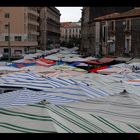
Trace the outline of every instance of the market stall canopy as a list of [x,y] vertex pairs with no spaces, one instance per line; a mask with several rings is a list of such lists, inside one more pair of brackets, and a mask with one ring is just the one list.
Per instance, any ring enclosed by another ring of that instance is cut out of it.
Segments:
[[49,55],[44,58],[47,59],[56,61],[60,60],[60,59],[57,54],[51,54],[53,55]]
[[114,61],[116,59],[114,58],[109,58],[106,57],[102,58],[98,60],[86,61],[87,64],[96,65],[100,65],[110,63]]
[[93,72],[96,73],[100,70],[103,70],[108,68],[110,66],[102,66],[97,68],[91,69],[90,68],[89,72]]
[[137,59],[135,58],[127,62],[128,64],[131,63],[140,63],[140,59]]
[[109,63],[114,61],[116,59],[114,58],[109,58],[106,57],[102,58],[98,61],[104,64],[105,63]]
[[99,65],[104,64],[98,60],[93,60],[91,61],[86,61],[85,63],[93,65]]
[[134,62],[129,64],[130,67],[134,67],[136,70],[140,70],[140,62]]
[[93,60],[97,60],[99,58],[91,57],[92,56],[84,58],[88,61]]
[[131,60],[133,58],[122,57],[118,57],[114,60],[116,61],[127,62]]
[[9,66],[0,66],[0,71],[22,71],[18,68],[17,68]]
[[3,62],[5,61],[1,62],[0,61],[0,66],[6,66],[7,64],[7,62]]
[[26,55],[25,54],[24,59],[30,59],[28,60],[32,59],[31,60],[37,57],[36,56],[35,54],[28,54],[30,55]]
[[124,68],[114,67],[113,68],[109,68],[97,70],[98,73],[102,74],[106,74],[119,73],[125,72],[126,73],[132,72],[132,70],[128,68]]
[[45,72],[49,69],[47,67],[38,65],[34,65],[36,66],[30,66],[21,68],[21,69],[26,71],[39,72],[37,73],[44,72]]
[[27,59],[18,59],[20,60],[11,61],[14,63],[22,63]]
[[76,66],[80,66],[79,67],[81,66],[82,67],[88,67],[89,65],[84,63],[80,63]]

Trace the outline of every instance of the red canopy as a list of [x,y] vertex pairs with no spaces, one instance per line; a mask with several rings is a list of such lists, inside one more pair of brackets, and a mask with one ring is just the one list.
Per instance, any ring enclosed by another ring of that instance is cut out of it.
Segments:
[[89,70],[89,72],[92,72],[97,73],[98,70],[100,70],[108,68],[110,66],[103,66]]
[[43,58],[42,58],[38,59],[38,60],[48,64],[52,64],[52,65],[56,63],[56,62],[52,60],[48,60]]

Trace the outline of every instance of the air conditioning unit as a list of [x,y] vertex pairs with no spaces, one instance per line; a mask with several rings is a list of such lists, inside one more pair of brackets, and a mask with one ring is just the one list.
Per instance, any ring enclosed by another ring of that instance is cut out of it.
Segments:
[[127,22],[123,21],[123,25],[126,25],[126,23]]
[[111,43],[115,41],[112,39],[107,40],[108,43]]

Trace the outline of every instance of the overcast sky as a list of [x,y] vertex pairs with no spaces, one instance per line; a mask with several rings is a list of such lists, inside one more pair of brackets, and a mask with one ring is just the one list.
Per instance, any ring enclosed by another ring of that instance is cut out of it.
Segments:
[[80,20],[81,16],[81,11],[82,7],[55,7],[59,10],[60,10],[61,15],[60,20],[60,22],[68,22],[66,21],[76,22]]

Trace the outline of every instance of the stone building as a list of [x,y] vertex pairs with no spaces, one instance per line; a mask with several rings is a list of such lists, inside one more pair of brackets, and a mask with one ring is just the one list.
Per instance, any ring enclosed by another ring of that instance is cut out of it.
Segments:
[[81,23],[79,22],[61,22],[61,29],[60,27],[61,33],[61,41],[64,41],[69,42],[70,38],[75,37],[76,38],[80,38],[81,36]]
[[16,58],[21,57],[22,54],[27,53],[34,53],[36,50],[37,45],[38,47],[38,42],[37,38],[39,34],[38,28],[39,26],[38,17],[39,19],[39,14],[36,7],[0,7],[0,54],[6,57],[11,56],[9,57]]
[[98,43],[100,32],[100,25],[99,23],[95,23],[94,20],[95,18],[116,12],[123,12],[132,9],[132,7],[83,7],[82,11],[82,15],[81,30],[81,39],[82,37],[81,45],[79,49],[81,53],[81,54],[86,55],[92,55],[94,56],[99,54],[96,52],[99,52],[98,47],[95,46],[100,46],[100,44]]
[[[114,16],[121,14],[119,13],[110,13],[112,14],[105,15],[94,19],[94,24],[95,22],[96,27],[95,27],[97,31],[95,34],[95,39],[96,43],[95,50],[96,48],[95,54],[103,56],[101,55],[108,55],[112,53],[113,55],[115,47],[114,43],[115,39],[114,32],[115,34],[115,23],[112,21],[107,21],[104,19],[110,18]],[[110,47],[107,45],[111,45],[110,53],[107,52],[110,50],[108,50]],[[98,35],[98,41],[96,38]],[[98,24],[98,29],[97,27]]]
[[[110,15],[107,15],[103,17],[96,18],[95,21],[99,23],[101,27],[100,32],[101,32],[100,37],[100,41],[102,50],[102,54],[107,55],[133,57],[140,57],[140,8],[138,7],[136,8],[135,8],[126,12],[113,14],[109,16]],[[106,38],[103,40],[104,36]]]
[[60,41],[60,15],[61,15],[59,10],[57,8],[53,7],[41,7],[40,9],[39,7],[40,13],[40,21],[39,19],[40,25],[40,30],[39,43],[39,47],[44,50],[48,49],[53,48],[59,47]]

